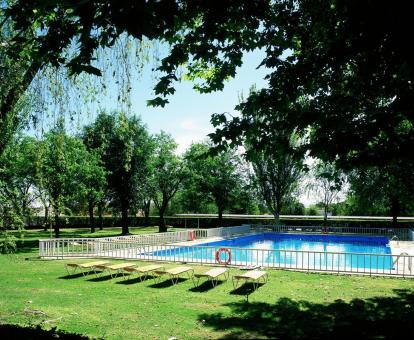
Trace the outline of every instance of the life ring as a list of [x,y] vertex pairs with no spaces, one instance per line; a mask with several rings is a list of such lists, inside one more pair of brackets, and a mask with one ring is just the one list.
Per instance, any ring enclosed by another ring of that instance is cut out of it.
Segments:
[[190,236],[190,240],[192,241],[196,240],[196,235],[195,231],[190,231],[189,236]]
[[[231,263],[232,256],[231,251],[230,249],[226,248],[221,248],[216,251],[215,256],[216,262],[219,264],[223,264],[227,265]],[[220,257],[221,253],[225,253],[228,254],[227,259],[222,261]]]

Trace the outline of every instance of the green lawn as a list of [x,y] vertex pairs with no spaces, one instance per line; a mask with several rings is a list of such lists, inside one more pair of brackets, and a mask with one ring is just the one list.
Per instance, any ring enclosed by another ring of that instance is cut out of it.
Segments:
[[[31,231],[26,236],[25,244],[30,246],[22,249],[15,255],[0,255],[0,324],[40,325],[47,329],[54,327],[67,332],[83,334],[91,337],[117,339],[167,339],[172,336],[179,339],[226,338],[339,338],[397,338],[403,334],[414,334],[414,281],[408,279],[376,278],[353,276],[310,274],[269,269],[270,281],[251,294],[250,286],[234,291],[230,282],[226,282],[212,289],[209,284],[204,284],[198,289],[194,289],[191,280],[182,281],[172,287],[169,282],[154,283],[152,279],[141,282],[135,279],[111,279],[109,275],[98,278],[93,275],[80,275],[68,276],[64,268],[64,260],[43,261],[36,258],[37,253],[32,244],[36,237],[46,237]],[[116,230],[96,233],[101,236],[120,233]],[[63,231],[62,236],[76,236],[73,231]],[[194,266],[196,271],[204,271],[204,267]],[[231,274],[237,273],[237,269],[231,269]],[[249,294],[247,303],[245,294]]]

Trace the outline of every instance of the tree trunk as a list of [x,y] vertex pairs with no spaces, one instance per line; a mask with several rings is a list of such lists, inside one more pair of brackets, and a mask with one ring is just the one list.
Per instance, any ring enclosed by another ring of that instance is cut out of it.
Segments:
[[224,209],[222,208],[218,208],[218,226],[220,229],[223,225],[223,213]]
[[122,231],[122,235],[127,235],[129,234],[128,217],[128,209],[124,207],[121,210],[121,219]]
[[164,216],[165,210],[166,212],[167,205],[163,205],[159,210],[159,232],[167,232],[167,227],[165,223]]
[[280,213],[282,209],[281,197],[276,197],[275,204],[275,206],[273,210],[270,211],[273,211],[274,218],[275,220],[275,224],[276,226],[280,226]]
[[149,219],[150,209],[150,205],[151,201],[149,199],[149,201],[144,203],[144,226],[147,227],[149,226]]
[[394,228],[398,227],[397,218],[400,212],[400,207],[398,199],[396,197],[392,197],[391,200],[391,208],[392,220],[392,224],[393,228]]
[[328,205],[324,205],[324,225],[327,225],[327,219],[328,209]]
[[45,204],[44,209],[45,207],[45,213],[44,217],[43,224],[44,231],[47,231],[48,223],[49,213],[49,209]]
[[60,234],[60,226],[59,209],[55,208],[54,207],[55,213],[55,222],[54,227],[55,237],[58,238],[59,238]]
[[272,215],[274,215],[275,225],[278,226],[280,225],[280,216],[279,212],[276,212]]
[[103,202],[99,202],[98,205],[98,222],[99,230],[103,230],[103,208],[104,204]]
[[127,235],[129,234],[128,219],[128,204],[126,201],[122,201],[121,204],[121,217],[122,231],[122,235]]
[[95,231],[94,213],[94,206],[92,201],[90,201],[88,202],[89,218],[89,222],[91,230],[91,233],[94,233]]

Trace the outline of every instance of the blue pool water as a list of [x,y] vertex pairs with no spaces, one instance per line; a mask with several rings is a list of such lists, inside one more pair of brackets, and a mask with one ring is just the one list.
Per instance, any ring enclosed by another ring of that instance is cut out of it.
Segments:
[[[384,237],[326,235],[314,235],[271,233],[265,233],[245,236],[214,242],[200,244],[194,247],[178,247],[161,250],[152,253],[153,256],[181,258],[185,261],[204,261],[208,263],[215,263],[216,251],[221,248],[229,248],[231,252],[231,264],[264,265],[277,267],[321,269],[326,270],[357,269],[362,268],[383,271],[392,269],[392,258],[388,238]],[[228,260],[228,254],[222,251],[219,255],[221,261]]]

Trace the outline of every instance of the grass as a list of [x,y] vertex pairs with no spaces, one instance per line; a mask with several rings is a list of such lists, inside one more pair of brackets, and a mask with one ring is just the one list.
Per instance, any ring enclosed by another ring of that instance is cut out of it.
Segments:
[[[166,339],[173,337],[180,339],[231,338],[384,338],[396,338],[414,331],[414,281],[406,279],[301,273],[278,270],[269,270],[269,282],[252,293],[250,285],[234,291],[231,282],[225,282],[212,289],[209,284],[202,284],[199,289],[194,289],[191,280],[183,280],[173,287],[167,280],[155,285],[152,279],[141,282],[135,279],[111,278],[107,275],[97,279],[94,275],[67,275],[63,260],[40,260],[36,258],[37,250],[30,246],[20,249],[16,255],[0,255],[0,324],[39,325],[47,329],[55,327],[66,332],[77,333],[97,338],[119,339],[123,338]],[[44,236],[40,231],[26,233],[26,244]],[[87,231],[77,233],[67,230],[61,236],[87,236]],[[96,234],[102,236],[119,234],[119,230],[107,230]],[[193,266],[197,272],[205,271],[205,267]],[[146,232],[155,230],[151,228],[132,232]],[[237,273],[237,269],[231,269],[231,274]],[[175,264],[166,264],[169,268]]]

